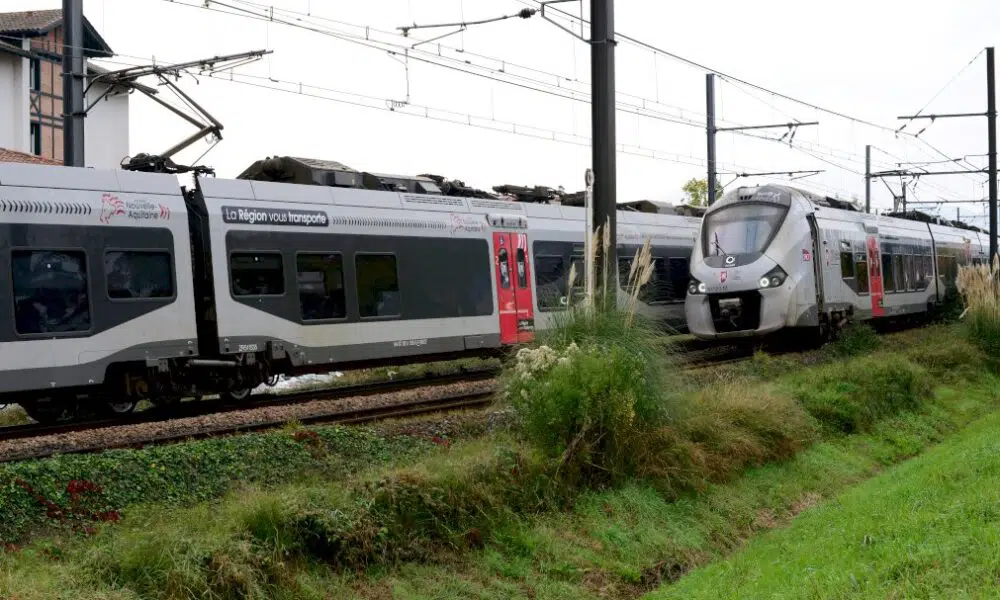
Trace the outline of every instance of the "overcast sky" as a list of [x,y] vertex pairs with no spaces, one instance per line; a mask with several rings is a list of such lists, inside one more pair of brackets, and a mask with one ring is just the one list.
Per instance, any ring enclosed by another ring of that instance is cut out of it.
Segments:
[[[412,50],[409,60],[326,34],[355,35],[393,44],[397,50],[450,29],[414,30],[411,40],[385,35],[401,25],[474,20],[509,14],[536,3],[531,0],[273,0],[275,22],[236,16],[218,3],[199,0],[84,0],[84,13],[125,63],[181,61],[262,48],[274,50],[265,60],[238,69],[233,81],[185,78],[179,84],[225,125],[224,140],[201,161],[217,168],[221,177],[234,177],[255,160],[274,154],[337,160],[359,170],[401,174],[436,173],[486,189],[499,184],[565,186],[568,191],[580,189],[589,163],[589,104],[530,89],[586,98],[590,74],[588,45],[538,17],[481,25]],[[1000,3],[988,0],[898,0],[819,2],[721,0],[689,3],[617,0],[616,31],[763,87],[893,129],[901,124],[895,117],[919,111],[951,80],[925,113],[985,111],[985,52],[970,60],[997,39]],[[767,124],[795,120],[821,122],[798,130],[791,147],[728,133],[718,134],[720,170],[739,172],[824,169],[824,173],[795,182],[819,192],[864,198],[864,144],[872,144],[876,169],[895,168],[897,162],[941,160],[987,152],[984,118],[938,120],[922,136],[926,144],[720,80],[716,83],[719,116],[734,125]],[[686,179],[704,176],[705,129],[665,120],[704,122],[705,71],[621,41],[617,47],[618,135],[618,201],[647,198],[678,202]],[[189,134],[189,126],[150,101],[135,95],[132,104],[131,153],[163,151]],[[910,191],[910,200],[971,199],[985,195],[983,175],[924,177]],[[4,0],[4,10],[59,8],[60,0]],[[892,195],[882,182],[872,182],[873,206],[890,207]],[[928,165],[926,169],[982,168],[986,157],[970,156],[967,163]],[[202,141],[178,157],[180,162],[195,160],[209,145]],[[271,15],[245,0],[225,0],[230,6]],[[963,216],[983,213],[983,205],[962,205]],[[557,8],[580,15],[580,2],[565,2]],[[779,138],[784,130],[753,132]],[[930,122],[907,126],[914,134]],[[290,21],[325,33],[279,23]],[[571,20],[558,16],[558,22],[572,28]],[[254,86],[282,87],[286,93]],[[899,180],[888,181],[898,193]]]

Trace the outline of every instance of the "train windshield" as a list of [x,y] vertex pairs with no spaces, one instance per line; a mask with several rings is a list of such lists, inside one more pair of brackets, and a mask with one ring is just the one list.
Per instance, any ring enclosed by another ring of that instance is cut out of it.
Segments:
[[743,254],[756,254],[762,252],[773,237],[781,223],[787,210],[784,206],[759,203],[735,204],[706,215],[704,224],[703,249],[705,256],[723,256]]

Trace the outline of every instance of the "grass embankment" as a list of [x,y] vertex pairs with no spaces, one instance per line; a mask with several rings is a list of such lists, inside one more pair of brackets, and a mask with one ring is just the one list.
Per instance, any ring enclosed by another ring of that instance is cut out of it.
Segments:
[[1000,426],[1000,415],[992,414],[918,458],[896,467],[850,490],[794,521],[789,527],[758,538],[729,559],[696,571],[677,584],[647,596],[651,599],[747,598],[809,597],[814,598],[995,597],[1000,537],[1000,457],[995,448]]
[[[228,496],[221,502],[180,509],[131,509],[125,521],[88,538],[54,537],[0,558],[0,593],[22,598],[131,597],[309,598],[334,597],[633,597],[732,550],[755,532],[775,525],[800,509],[917,452],[994,407],[998,381],[986,372],[984,355],[958,336],[954,327],[936,327],[934,335],[903,352],[861,355],[772,377],[739,378],[696,393],[654,394],[658,374],[612,349],[593,346],[584,331],[571,337],[560,348],[576,343],[587,359],[579,365],[562,351],[534,375],[547,374],[537,386],[555,395],[536,398],[541,415],[560,402],[567,408],[556,435],[502,433],[433,450],[406,466],[374,468],[338,478]],[[655,399],[670,398],[669,410],[657,414]],[[656,459],[636,461],[630,451]],[[773,361],[756,361],[765,373]]]
[[387,465],[411,459],[435,446],[432,440],[411,436],[382,437],[370,429],[335,427],[302,428],[290,425],[283,430],[260,434],[218,438],[132,450],[116,450],[95,454],[66,455],[40,460],[0,464],[0,544],[17,544],[36,534],[56,531],[89,529],[98,521],[117,521],[131,507],[152,502],[173,507],[214,499],[247,485],[269,485],[310,480],[332,480],[378,465]]

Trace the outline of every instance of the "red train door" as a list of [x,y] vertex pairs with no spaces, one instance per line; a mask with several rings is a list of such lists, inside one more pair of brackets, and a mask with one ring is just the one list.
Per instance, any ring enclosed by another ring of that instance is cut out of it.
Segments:
[[884,294],[881,267],[881,256],[879,243],[876,235],[869,234],[867,238],[867,244],[869,284],[872,312],[873,317],[879,317],[884,316]]
[[510,235],[515,247],[514,254],[515,294],[515,300],[517,311],[517,322],[518,342],[527,343],[534,340],[534,329],[533,306],[529,252],[527,235],[523,233],[515,233]]
[[502,345],[529,342],[534,339],[532,298],[530,280],[530,266],[526,234],[494,232],[494,257],[501,341]]

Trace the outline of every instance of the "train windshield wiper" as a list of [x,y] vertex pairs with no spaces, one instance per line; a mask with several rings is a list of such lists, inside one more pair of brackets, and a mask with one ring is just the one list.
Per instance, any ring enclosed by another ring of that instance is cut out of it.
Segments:
[[719,243],[718,238],[718,234],[715,232],[713,244],[718,253],[716,254],[720,253],[724,256],[728,257],[730,255],[722,249]]

